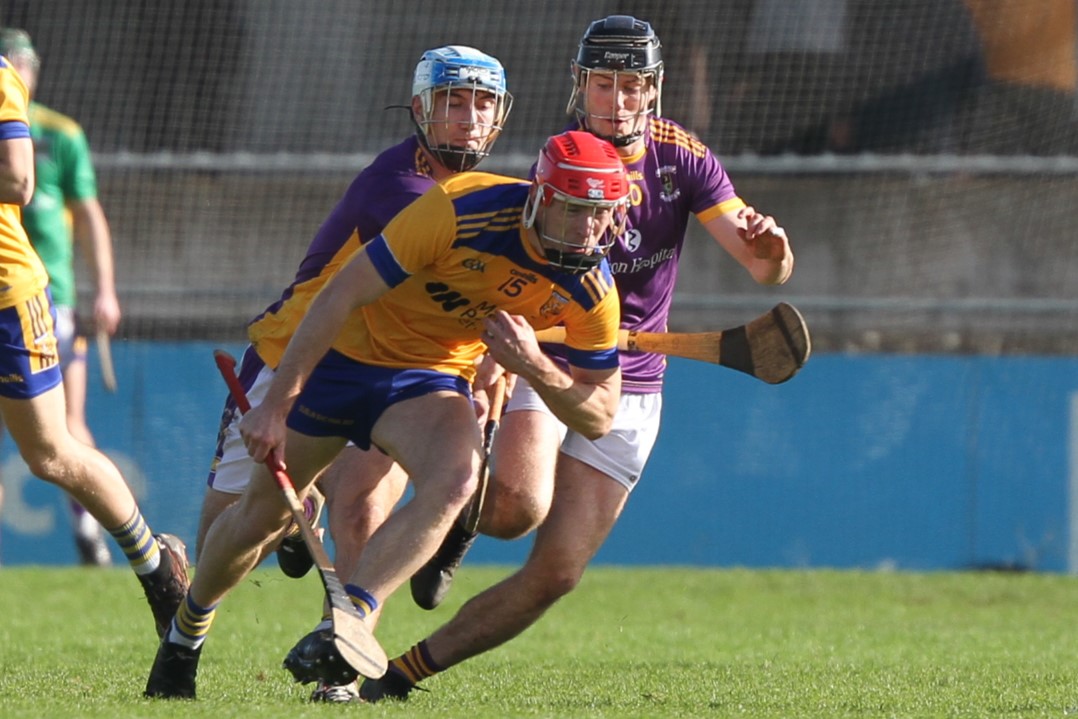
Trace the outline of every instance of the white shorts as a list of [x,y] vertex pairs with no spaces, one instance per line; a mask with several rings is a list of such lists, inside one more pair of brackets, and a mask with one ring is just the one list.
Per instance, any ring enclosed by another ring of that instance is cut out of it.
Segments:
[[[207,482],[210,488],[227,494],[242,494],[249,483],[254,464],[243,441],[239,431],[239,425],[242,415],[237,411],[232,411],[227,417],[223,416],[219,430],[217,447]],[[251,406],[256,407],[262,402],[275,374],[273,370],[263,364],[246,394]],[[354,447],[353,442],[348,442],[347,446]]]
[[[208,480],[209,486],[215,490],[231,494],[242,494],[249,483],[254,464],[243,441],[238,426],[242,415],[237,411],[233,411],[226,424],[223,417],[219,433],[217,450]],[[252,407],[257,406],[262,402],[275,373],[272,369],[263,366],[251,386],[246,393]]]
[[638,394],[623,393],[619,400],[619,406],[610,432],[597,440],[590,440],[567,428],[565,424],[556,418],[536,391],[523,379],[518,378],[511,397],[505,408],[505,412],[524,410],[543,411],[557,422],[563,439],[560,451],[608,475],[631,492],[638,481],[657,439],[661,420],[662,398],[660,393]]
[[86,353],[86,346],[84,342],[76,344],[76,328],[74,307],[56,306],[56,322],[54,328],[54,333],[57,339],[57,350],[60,360],[61,369],[65,371],[67,367],[74,359],[85,361]]

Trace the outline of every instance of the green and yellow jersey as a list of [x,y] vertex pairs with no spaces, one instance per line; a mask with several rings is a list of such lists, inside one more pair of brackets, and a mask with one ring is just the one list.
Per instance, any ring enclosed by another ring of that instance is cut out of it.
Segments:
[[84,132],[76,121],[35,102],[30,102],[28,114],[35,152],[36,189],[32,201],[23,210],[23,223],[32,244],[46,266],[54,304],[63,307],[74,307],[76,302],[75,277],[71,218],[67,210],[67,202],[97,198],[97,184],[89,147]]

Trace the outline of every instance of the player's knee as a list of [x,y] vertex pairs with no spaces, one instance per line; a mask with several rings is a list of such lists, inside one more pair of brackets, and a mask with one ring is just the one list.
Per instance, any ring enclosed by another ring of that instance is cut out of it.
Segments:
[[376,530],[384,523],[386,516],[375,509],[371,509],[363,513],[344,517],[331,517],[329,529],[335,543],[341,547],[345,547],[356,555],[360,553]]
[[520,538],[534,530],[537,524],[518,514],[511,516],[500,515],[484,522],[479,526],[482,533],[501,540],[512,540]]
[[[424,495],[431,498],[435,498],[447,508],[452,511],[460,511],[475,493],[478,487],[478,481],[474,467],[470,463],[461,462],[454,465],[441,468],[436,475],[431,476],[424,480],[415,481],[415,490],[417,497]],[[413,480],[419,479],[413,476]]]
[[485,514],[481,528],[486,535],[505,540],[510,540],[522,537],[535,530],[545,520],[547,505],[537,502],[529,495],[520,495],[513,493],[499,492],[497,500],[491,503],[491,512]]
[[56,455],[37,452],[39,453],[24,453],[22,457],[28,469],[33,476],[66,488],[69,482],[65,481],[65,475],[63,471],[63,464]]
[[73,440],[67,443],[44,445],[26,449],[20,448],[21,456],[30,472],[36,477],[57,485],[65,489],[71,489],[86,480],[85,475],[90,473],[84,455],[95,451],[87,447],[77,444]]
[[571,567],[560,567],[552,565],[543,565],[535,568],[531,573],[534,581],[530,583],[533,588],[532,593],[539,606],[548,607],[574,590],[578,585],[582,577],[583,572]]
[[267,492],[253,491],[249,487],[240,498],[221,513],[213,525],[226,525],[233,529],[242,529],[252,536],[271,537],[284,533],[292,520],[290,511],[277,495]]

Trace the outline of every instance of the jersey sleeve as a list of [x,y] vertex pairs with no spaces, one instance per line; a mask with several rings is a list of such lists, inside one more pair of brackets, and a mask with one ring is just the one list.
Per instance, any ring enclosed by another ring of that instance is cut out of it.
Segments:
[[453,205],[441,185],[435,185],[395,217],[385,228],[382,233],[371,241],[365,248],[376,270],[389,287],[395,287],[422,268],[434,263],[438,257],[450,250],[456,237],[457,223]]
[[6,58],[0,57],[0,140],[8,140],[30,137],[29,124],[27,112],[29,101],[28,90],[17,73]]
[[695,184],[693,196],[690,209],[703,224],[714,218],[745,206],[744,201],[737,195],[731,179],[717,157],[705,146],[701,142],[699,152],[686,153],[692,158],[688,161],[694,166],[689,174]]
[[565,336],[566,357],[571,365],[585,369],[609,369],[619,366],[619,358],[617,344],[620,321],[620,303],[616,288],[609,274],[600,272],[588,273],[600,281],[605,277],[610,279],[609,285],[602,288],[602,297],[590,310],[586,311],[579,307],[565,318]]
[[54,146],[53,151],[62,158],[62,166],[69,169],[60,178],[61,189],[65,198],[72,200],[84,200],[97,198],[97,183],[88,142],[81,128],[76,127],[74,130],[57,135],[56,141],[58,146]]

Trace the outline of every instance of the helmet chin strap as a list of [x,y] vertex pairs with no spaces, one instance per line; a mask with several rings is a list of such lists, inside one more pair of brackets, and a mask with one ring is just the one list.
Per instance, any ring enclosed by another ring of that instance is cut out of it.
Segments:
[[548,262],[571,274],[582,274],[598,265],[603,260],[603,255],[595,254],[589,254],[569,255],[556,249],[544,248],[544,254]]
[[464,172],[473,169],[484,159],[489,156],[489,152],[448,145],[432,146],[422,126],[412,112],[411,117],[417,137],[422,147],[438,161],[443,167],[454,172]]
[[583,127],[600,138],[609,142],[616,147],[627,147],[641,139],[644,135],[644,129],[629,135],[603,135],[591,129],[588,125],[586,118],[582,120]]
[[427,148],[438,160],[444,167],[455,172],[466,172],[477,166],[489,153],[457,147],[449,145]]

